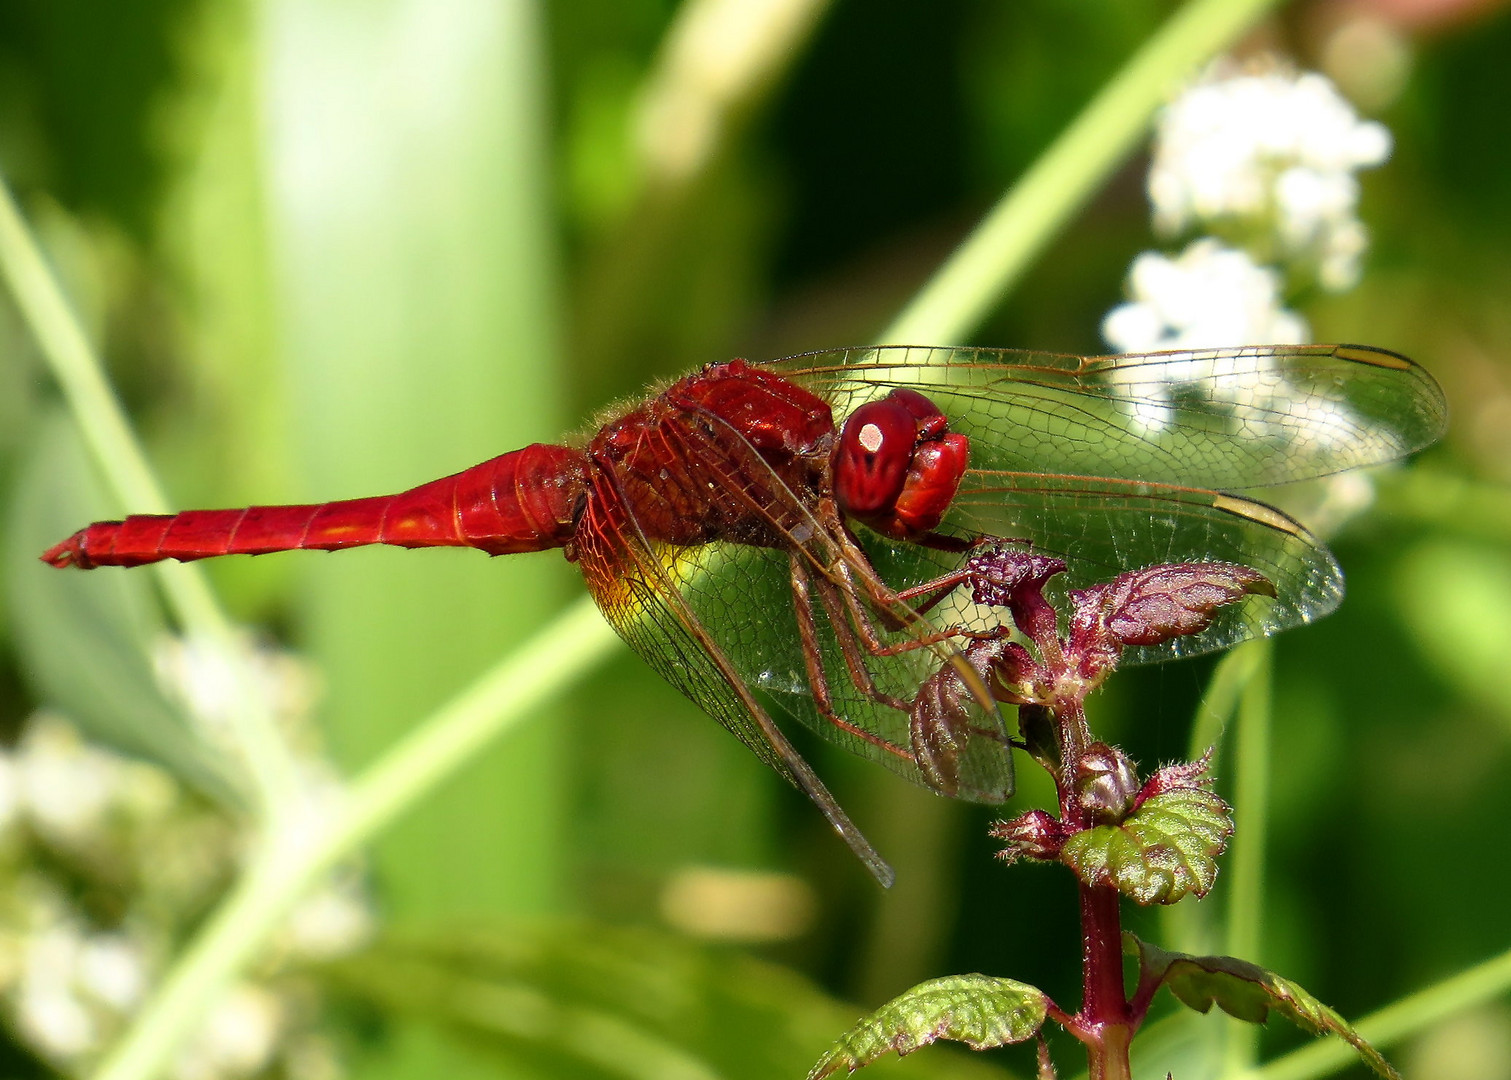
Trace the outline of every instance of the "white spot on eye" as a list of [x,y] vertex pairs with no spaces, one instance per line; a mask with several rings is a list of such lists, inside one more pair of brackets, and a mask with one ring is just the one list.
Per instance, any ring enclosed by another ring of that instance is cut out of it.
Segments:
[[864,424],[858,436],[858,442],[867,453],[876,453],[881,447],[883,440],[883,433],[877,424]]

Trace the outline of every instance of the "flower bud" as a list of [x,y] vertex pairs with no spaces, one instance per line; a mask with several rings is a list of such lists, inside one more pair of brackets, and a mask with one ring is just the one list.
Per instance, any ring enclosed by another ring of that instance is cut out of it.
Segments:
[[1075,786],[1078,803],[1091,821],[1101,824],[1115,824],[1121,822],[1133,808],[1139,793],[1139,780],[1133,762],[1122,752],[1103,743],[1092,743],[1077,765]]

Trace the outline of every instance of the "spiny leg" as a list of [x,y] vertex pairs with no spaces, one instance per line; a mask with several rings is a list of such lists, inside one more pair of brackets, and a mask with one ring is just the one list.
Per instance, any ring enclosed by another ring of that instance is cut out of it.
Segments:
[[[823,663],[822,653],[811,597],[811,580],[803,563],[803,556],[795,551],[790,554],[791,582],[801,650],[815,707],[820,716],[839,729],[906,760],[915,760],[911,752],[884,738],[847,721],[836,712]],[[860,658],[843,618],[836,619],[828,596],[829,582],[820,578],[821,597],[854,684],[863,693],[882,704],[906,712],[908,706],[876,689]]]
[[852,608],[842,597],[842,586],[827,577],[820,577],[817,583],[819,596],[831,625],[853,685],[865,695],[880,704],[902,711],[908,711],[908,704],[876,687],[861,651],[863,646],[873,655],[887,655],[875,651],[859,637],[848,616]]

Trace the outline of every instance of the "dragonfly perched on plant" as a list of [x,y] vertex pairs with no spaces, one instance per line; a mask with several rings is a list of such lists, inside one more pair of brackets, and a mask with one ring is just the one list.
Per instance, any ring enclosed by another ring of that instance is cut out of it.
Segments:
[[[1012,745],[996,701],[959,651],[971,637],[1002,632],[1000,614],[972,604],[961,574],[970,550],[1004,539],[1066,560],[1062,587],[1079,587],[1146,564],[1222,560],[1258,569],[1276,592],[1220,613],[1204,633],[1135,651],[1134,661],[1190,654],[1309,621],[1332,610],[1341,598],[1341,573],[1328,551],[1282,511],[1234,493],[1398,459],[1436,439],[1446,419],[1442,391],[1420,367],[1395,353],[1363,346],[1277,346],[1089,357],[987,349],[888,346],[806,354],[767,363],[714,363],[629,406],[574,445],[534,444],[396,495],[324,503],[146,515],[90,525],[43,555],[51,565],[88,568],[306,548],[472,546],[494,555],[564,548],[605,616],[636,653],[814,801],[840,835],[885,884],[891,872],[789,740],[780,723],[794,718],[822,736],[943,794],[995,804],[1013,793]],[[951,664],[969,691],[968,718],[945,731],[919,689]]]

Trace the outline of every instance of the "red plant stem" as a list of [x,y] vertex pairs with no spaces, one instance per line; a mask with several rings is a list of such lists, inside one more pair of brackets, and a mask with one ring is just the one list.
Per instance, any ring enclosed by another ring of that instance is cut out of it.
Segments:
[[1124,992],[1119,896],[1116,890],[1103,886],[1092,886],[1082,883],[1080,887],[1083,945],[1083,1004],[1075,1026],[1077,1036],[1087,1047],[1090,1080],[1131,1080],[1128,1051],[1136,1024]]

